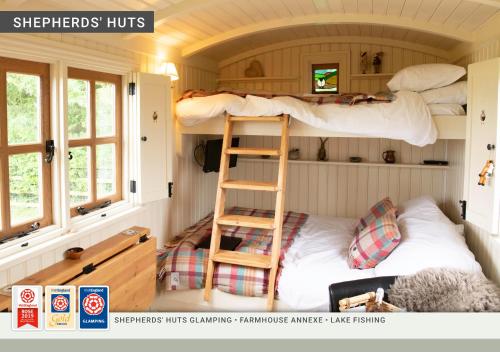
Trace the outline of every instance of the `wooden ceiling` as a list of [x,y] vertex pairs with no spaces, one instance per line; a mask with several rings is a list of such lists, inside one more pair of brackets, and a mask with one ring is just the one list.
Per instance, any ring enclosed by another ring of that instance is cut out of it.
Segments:
[[408,41],[441,49],[448,50],[460,43],[474,41],[474,33],[490,20],[500,15],[500,0],[0,0],[0,10],[155,10],[155,33],[143,35],[121,35],[121,39],[126,40],[140,36],[181,50],[184,56],[199,54],[219,60],[242,51],[285,40],[323,36],[361,36],[387,38]]

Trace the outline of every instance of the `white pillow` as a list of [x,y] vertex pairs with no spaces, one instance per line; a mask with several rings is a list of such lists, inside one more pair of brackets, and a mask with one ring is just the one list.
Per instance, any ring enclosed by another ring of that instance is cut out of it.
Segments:
[[428,104],[429,112],[430,110],[431,115],[466,115],[465,111],[462,106],[463,105],[457,104]]
[[450,85],[439,88],[427,90],[420,93],[426,104],[456,104],[465,105],[467,102],[467,81],[460,81]]
[[407,67],[397,72],[391,80],[387,84],[388,88],[392,91],[406,90],[419,92],[431,89],[443,87],[453,83],[465,75],[466,71],[463,67],[449,64],[421,64]]
[[427,195],[419,197],[407,201],[397,206],[398,210],[398,223],[403,220],[408,218],[412,218],[424,220],[428,220],[434,222],[438,222],[445,223],[449,225],[454,225],[444,214],[438,206],[435,200],[430,196]]

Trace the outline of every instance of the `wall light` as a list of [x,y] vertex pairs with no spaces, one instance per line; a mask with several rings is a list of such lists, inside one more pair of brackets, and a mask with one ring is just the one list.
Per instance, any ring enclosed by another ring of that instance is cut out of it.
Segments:
[[175,64],[171,62],[166,62],[165,65],[164,73],[171,78],[171,81],[175,81],[179,79],[179,77]]

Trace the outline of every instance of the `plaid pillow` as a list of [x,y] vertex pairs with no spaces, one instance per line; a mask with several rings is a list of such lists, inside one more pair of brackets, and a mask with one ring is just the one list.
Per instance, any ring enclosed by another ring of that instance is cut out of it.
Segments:
[[389,212],[383,216],[373,221],[358,234],[354,238],[349,247],[348,262],[350,268],[365,269],[372,268],[386,258],[399,243],[401,239],[401,235],[398,228],[395,213]]
[[387,197],[376,203],[370,210],[368,214],[359,220],[354,232],[355,235],[359,234],[366,226],[378,218],[383,217],[386,213],[390,212],[396,216],[397,208],[393,204],[390,198]]

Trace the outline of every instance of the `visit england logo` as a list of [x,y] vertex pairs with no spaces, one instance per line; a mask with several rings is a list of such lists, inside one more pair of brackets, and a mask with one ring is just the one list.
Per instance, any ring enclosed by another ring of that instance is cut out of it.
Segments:
[[99,315],[103,311],[105,304],[105,302],[103,298],[99,295],[95,293],[92,293],[88,295],[83,299],[83,304],[84,310],[87,314],[92,315]]
[[52,295],[52,311],[55,312],[64,312],[68,311],[69,307],[69,300],[67,296],[59,294],[60,295]]
[[33,290],[29,289],[23,289],[21,292],[20,296],[23,303],[32,303],[35,298],[35,293]]
[[108,286],[79,286],[80,324],[80,329],[109,329],[109,290]]
[[15,330],[40,330],[42,327],[42,311],[43,313],[42,304],[42,286],[12,286],[12,328]]
[[45,286],[45,326],[47,330],[74,330],[76,326],[76,290],[75,286],[65,285],[60,286]]

